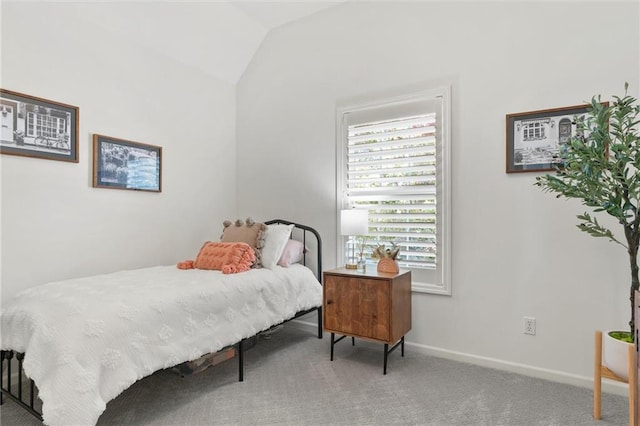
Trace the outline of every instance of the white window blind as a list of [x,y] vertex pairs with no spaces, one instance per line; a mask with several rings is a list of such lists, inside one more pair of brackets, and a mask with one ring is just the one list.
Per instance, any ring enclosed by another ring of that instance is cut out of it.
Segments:
[[347,197],[351,207],[369,210],[369,245],[385,244],[388,248],[391,241],[400,248],[399,262],[401,266],[435,269],[437,248],[436,222],[437,214],[436,173],[437,162],[436,153],[436,113],[429,113],[420,115],[348,126],[347,177]]
[[[413,291],[451,295],[450,281],[451,248],[450,239],[450,89],[446,87],[382,100],[374,100],[338,107],[338,151],[337,174],[338,208],[366,209],[369,214],[368,240],[364,253],[370,267],[375,268],[376,260],[371,258],[372,251],[378,243],[388,248],[392,242],[400,249],[398,260],[401,268],[412,270]],[[337,263],[344,263],[344,253],[338,249]],[[344,243],[346,239],[337,231],[337,238]]]

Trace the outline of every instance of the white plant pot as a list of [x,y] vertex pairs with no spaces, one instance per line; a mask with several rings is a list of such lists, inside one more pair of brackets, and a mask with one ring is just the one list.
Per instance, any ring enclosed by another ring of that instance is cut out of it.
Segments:
[[628,348],[631,344],[613,338],[608,334],[614,330],[610,330],[604,333],[603,344],[603,365],[606,367],[618,376],[628,381]]

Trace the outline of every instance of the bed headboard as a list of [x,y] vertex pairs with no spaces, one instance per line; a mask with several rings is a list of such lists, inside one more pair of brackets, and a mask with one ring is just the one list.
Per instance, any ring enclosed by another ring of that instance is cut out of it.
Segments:
[[311,255],[315,252],[316,256],[311,259],[307,259],[307,253],[304,254],[303,259],[303,264],[314,270],[313,266],[315,266],[315,271],[316,277],[322,284],[322,241],[319,232],[310,226],[304,225],[281,219],[274,219],[263,222],[268,225],[273,224],[278,224],[293,225],[292,238],[299,240],[307,247],[309,247]]

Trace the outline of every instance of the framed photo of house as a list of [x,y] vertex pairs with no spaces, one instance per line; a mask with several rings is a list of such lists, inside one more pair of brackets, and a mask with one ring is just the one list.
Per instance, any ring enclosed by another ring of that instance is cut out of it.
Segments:
[[0,89],[0,153],[5,154],[72,162],[78,163],[78,132],[79,108],[74,106],[3,89]]
[[590,107],[588,104],[574,106],[510,114],[506,115],[506,173],[552,171],[563,166],[561,155],[562,146],[568,142],[571,136],[576,135],[576,117],[584,116]]
[[161,169],[162,147],[95,134],[93,138],[93,187],[156,192],[161,192]]

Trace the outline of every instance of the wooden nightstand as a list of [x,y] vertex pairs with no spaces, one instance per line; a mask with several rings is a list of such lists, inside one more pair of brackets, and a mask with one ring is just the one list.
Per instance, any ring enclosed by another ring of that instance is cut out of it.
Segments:
[[[334,345],[347,336],[352,336],[352,344],[355,344],[355,337],[375,342],[384,343],[384,357],[383,374],[386,374],[388,354],[400,346],[402,356],[404,356],[404,337],[411,328],[411,271],[401,271],[396,274],[378,273],[373,266],[372,271],[364,272],[343,268],[323,272],[323,321],[324,329],[331,333],[331,361],[333,361]],[[343,335],[335,340],[335,334]]]

